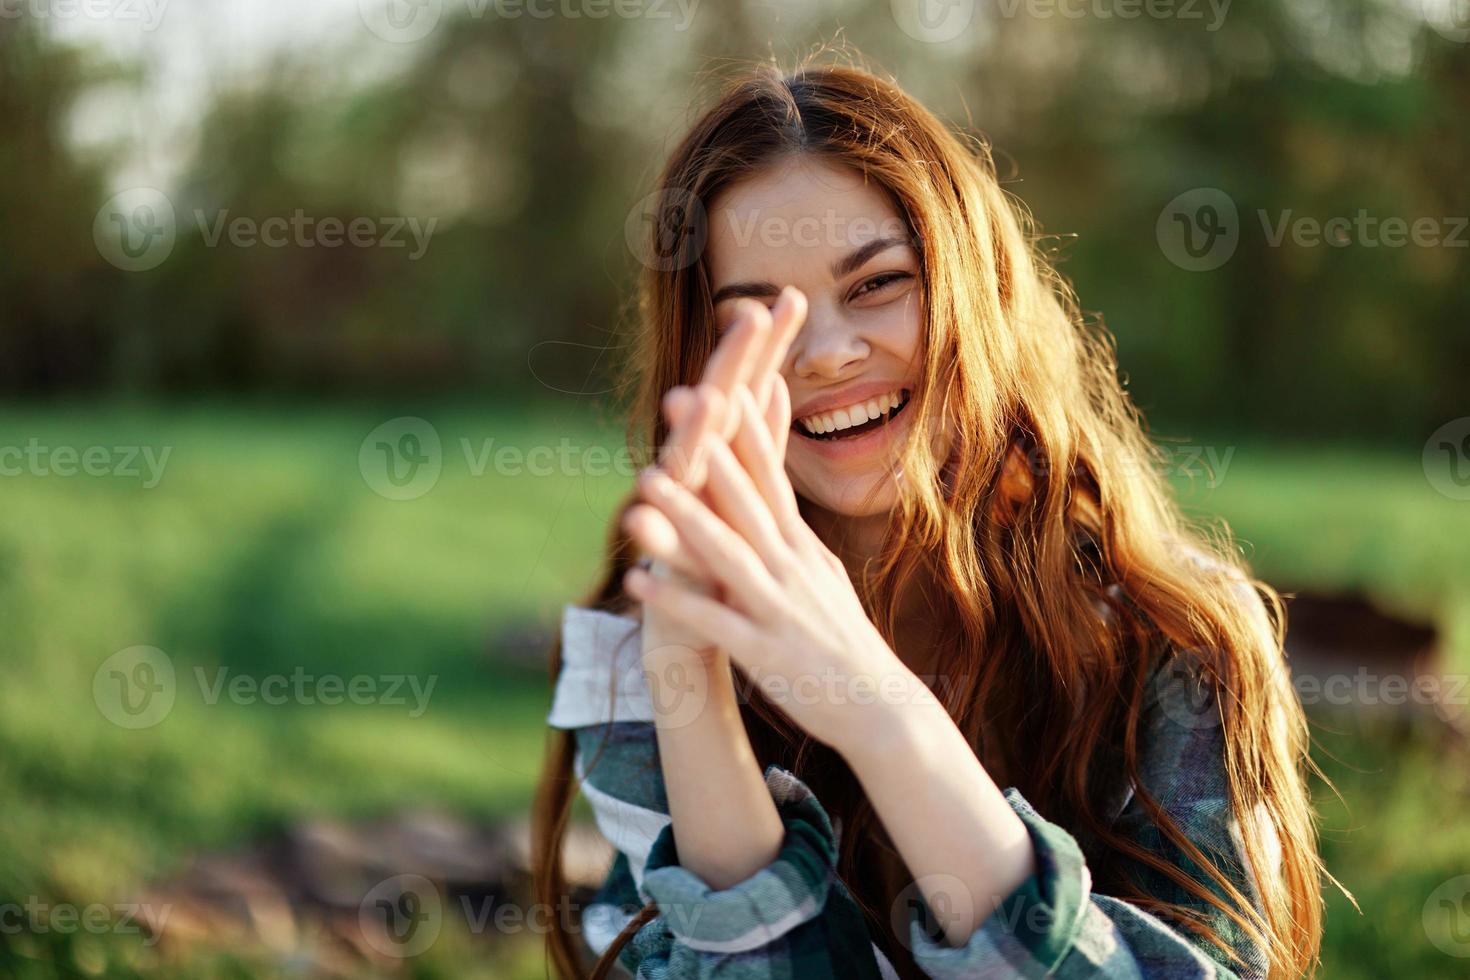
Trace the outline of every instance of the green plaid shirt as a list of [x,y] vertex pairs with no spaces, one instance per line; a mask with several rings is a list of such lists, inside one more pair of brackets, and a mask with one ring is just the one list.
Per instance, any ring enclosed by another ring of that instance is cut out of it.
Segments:
[[[646,902],[656,902],[660,914],[642,926],[620,954],[620,963],[638,978],[897,978],[891,963],[870,937],[856,902],[834,873],[839,832],[807,785],[776,765],[766,769],[766,781],[787,832],[777,859],[741,883],[717,892],[679,864],[659,761],[649,692],[641,670],[637,621],[599,611],[567,607],[563,623],[563,663],[548,724],[576,732],[578,776],[601,831],[616,848],[616,857],[596,898],[583,914],[583,933],[592,951],[601,953]],[[1093,892],[1087,863],[1071,832],[1043,818],[1013,789],[1006,797],[1028,829],[1035,849],[1035,875],[1000,902],[961,947],[948,946],[921,898],[908,901],[909,947],[920,970],[937,980],[990,977],[1129,978],[1265,978],[1266,950],[1248,940],[1229,919],[1143,864],[1131,869],[1152,895],[1199,912],[1240,961],[1125,901]],[[1177,657],[1157,671],[1140,734],[1140,781],[1202,851],[1212,856],[1253,902],[1258,894],[1245,866],[1225,779],[1221,733],[1208,694],[1187,662]],[[1127,786],[1121,786],[1113,826],[1150,850],[1204,880],[1184,855],[1165,840]]]

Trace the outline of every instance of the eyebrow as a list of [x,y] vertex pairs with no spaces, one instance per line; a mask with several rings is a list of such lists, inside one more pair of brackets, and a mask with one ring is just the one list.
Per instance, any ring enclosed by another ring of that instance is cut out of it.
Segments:
[[[893,247],[908,244],[905,239],[891,236],[873,239],[832,264],[831,268],[834,278],[842,278],[859,268],[875,256]],[[778,295],[781,289],[769,281],[747,281],[734,283],[720,288],[712,297],[712,305],[716,305],[725,300],[735,298],[766,298]]]

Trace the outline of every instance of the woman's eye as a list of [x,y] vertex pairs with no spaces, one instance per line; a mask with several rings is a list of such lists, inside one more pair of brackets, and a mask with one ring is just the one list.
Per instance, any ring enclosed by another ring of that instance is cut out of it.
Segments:
[[857,286],[853,291],[850,298],[857,299],[877,294],[889,289],[899,283],[912,278],[911,274],[904,272],[889,272],[873,276]]

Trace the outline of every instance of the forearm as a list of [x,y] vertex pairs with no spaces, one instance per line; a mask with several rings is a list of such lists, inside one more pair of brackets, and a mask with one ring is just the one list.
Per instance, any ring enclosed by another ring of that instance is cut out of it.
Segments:
[[733,688],[728,657],[718,652],[700,653],[675,645],[660,645],[656,629],[645,631],[644,668],[652,689],[663,694],[653,698],[659,752],[680,864],[718,891],[744,880],[776,859],[784,837],[784,828],[745,730]]
[[935,912],[951,945],[961,945],[1034,870],[1034,851],[1026,828],[941,704],[927,696],[919,701],[882,706],[844,755],[905,862],[927,905]]

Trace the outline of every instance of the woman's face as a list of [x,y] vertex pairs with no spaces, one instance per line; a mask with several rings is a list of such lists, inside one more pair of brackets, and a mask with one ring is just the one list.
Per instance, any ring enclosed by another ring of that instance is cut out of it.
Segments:
[[748,296],[773,305],[782,287],[792,284],[805,294],[810,309],[781,369],[791,392],[793,423],[785,468],[798,495],[838,516],[866,517],[890,511],[896,502],[895,457],[911,422],[906,410],[921,368],[922,319],[919,258],[906,225],[881,188],[852,170],[813,156],[792,156],[728,188],[710,203],[708,255],[717,324],[730,324],[737,299]]

